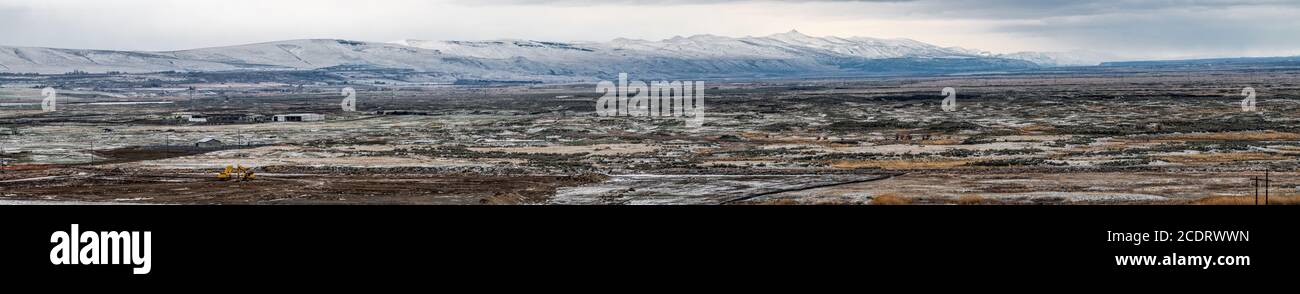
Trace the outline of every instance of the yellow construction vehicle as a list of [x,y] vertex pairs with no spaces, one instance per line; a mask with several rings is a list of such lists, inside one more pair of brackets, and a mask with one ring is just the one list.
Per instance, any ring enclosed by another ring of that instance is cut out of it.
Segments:
[[223,171],[217,174],[217,179],[221,181],[245,181],[252,180],[256,178],[255,174],[251,168],[240,165],[236,166],[231,166],[227,165]]

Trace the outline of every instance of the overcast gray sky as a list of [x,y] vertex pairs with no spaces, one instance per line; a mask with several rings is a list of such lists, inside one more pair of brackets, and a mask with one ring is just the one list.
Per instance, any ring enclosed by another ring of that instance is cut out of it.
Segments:
[[1089,50],[1131,57],[1163,58],[1300,55],[1300,0],[1174,0],[1152,1],[1128,0],[1082,1],[1044,0],[837,0],[810,1],[790,0],[604,0],[287,0],[0,0],[0,45],[103,49],[172,50],[304,38],[338,38],[371,41],[392,41],[400,39],[469,40],[510,38],[561,41],[607,41],[614,38],[658,39],[703,34],[734,36],[762,36],[796,29],[813,36],[903,37],[944,46],[958,46],[996,52]]

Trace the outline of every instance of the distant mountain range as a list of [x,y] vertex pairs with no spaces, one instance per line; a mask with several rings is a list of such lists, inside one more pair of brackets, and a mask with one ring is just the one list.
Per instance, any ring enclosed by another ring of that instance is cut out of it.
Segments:
[[439,41],[405,40],[387,43],[324,39],[292,40],[234,46],[158,52],[140,51],[121,51],[0,46],[0,72],[56,74],[76,71],[141,73],[169,71],[236,71],[366,69],[390,69],[434,73],[460,79],[553,81],[606,79],[620,72],[631,73],[643,78],[785,77],[953,73],[1002,71],[1061,66],[1096,65],[1108,60],[1100,54],[1026,52],[1007,54],[997,54],[955,47],[942,47],[907,39],[815,37],[793,31],[762,37],[730,37],[700,35],[655,41],[619,39],[608,42],[565,43],[523,40],[467,41]]

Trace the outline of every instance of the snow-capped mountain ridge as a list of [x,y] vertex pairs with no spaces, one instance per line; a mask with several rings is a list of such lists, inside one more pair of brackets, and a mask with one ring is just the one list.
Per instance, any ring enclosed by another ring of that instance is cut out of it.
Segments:
[[623,71],[653,77],[772,77],[818,75],[885,74],[903,72],[941,72],[1009,70],[1058,65],[1069,56],[1025,53],[1002,55],[955,47],[942,47],[908,39],[884,39],[861,37],[815,37],[791,31],[762,37],[730,37],[711,35],[698,35],[653,41],[620,38],[607,42],[555,42],[528,40],[446,41],[404,40],[386,43],[328,39],[303,39],[174,51],[121,51],[0,46],[0,72],[61,73],[75,71],[101,72],[218,71],[262,70],[312,70],[348,66],[411,70],[472,79],[533,79],[550,76],[589,80]]

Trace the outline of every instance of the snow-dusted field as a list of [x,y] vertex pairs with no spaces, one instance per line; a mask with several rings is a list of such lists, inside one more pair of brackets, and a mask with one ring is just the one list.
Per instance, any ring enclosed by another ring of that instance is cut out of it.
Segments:
[[743,197],[788,190],[881,178],[881,175],[616,175],[604,182],[575,187],[560,188],[549,204],[619,204],[642,205],[695,205],[718,204]]

